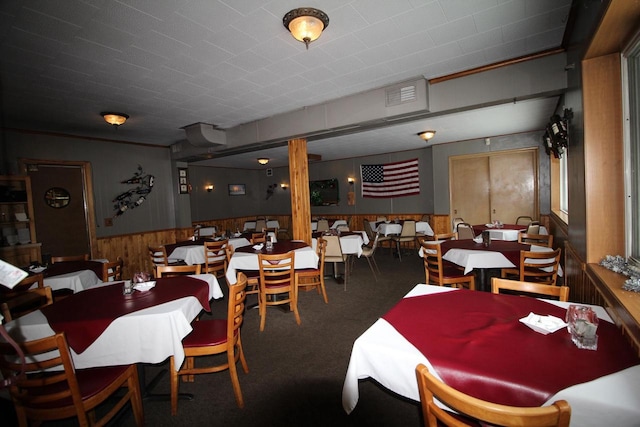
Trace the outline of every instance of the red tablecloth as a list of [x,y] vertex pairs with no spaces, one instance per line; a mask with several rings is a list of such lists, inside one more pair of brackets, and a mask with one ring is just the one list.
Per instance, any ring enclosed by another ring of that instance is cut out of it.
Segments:
[[86,261],[70,261],[58,262],[50,265],[47,269],[43,271],[43,276],[46,278],[83,270],[92,270],[98,278],[102,279],[103,263],[98,261]]
[[405,298],[382,317],[387,321],[428,359],[444,382],[459,390],[476,397],[498,403],[517,406],[539,406],[560,390],[610,374],[640,363],[639,359],[615,325],[602,320],[598,327],[599,342],[597,351],[577,349],[565,328],[545,336],[532,330],[517,320],[533,313],[564,318],[566,310],[534,298],[460,290],[433,295]]
[[208,298],[209,292],[208,284],[204,281],[194,278],[181,276],[157,279],[156,286],[149,291],[143,292],[136,291],[130,295],[122,295],[123,282],[117,282],[112,285],[93,288],[75,294],[41,309],[52,329],[56,332],[65,332],[69,345],[76,353],[80,354],[94,342],[115,319],[126,314],[174,300],[189,296],[196,296],[206,311],[211,311]]

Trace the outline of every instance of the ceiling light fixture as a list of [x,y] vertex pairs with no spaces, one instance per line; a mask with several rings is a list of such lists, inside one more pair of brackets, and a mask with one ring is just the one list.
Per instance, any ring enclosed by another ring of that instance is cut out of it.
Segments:
[[269,160],[268,158],[258,158],[257,160],[259,164],[264,165],[268,164]]
[[127,114],[114,112],[102,112],[101,115],[107,123],[111,124],[112,125],[117,128],[119,126],[125,123],[126,121],[129,117]]
[[312,42],[319,38],[323,31],[329,24],[329,18],[327,14],[320,10],[313,8],[299,8],[289,11],[283,18],[283,24],[291,33],[295,39],[305,43],[307,50],[310,42]]
[[424,131],[417,134],[419,137],[425,141],[428,141],[435,136],[436,132],[437,131],[431,130],[426,130],[428,131]]

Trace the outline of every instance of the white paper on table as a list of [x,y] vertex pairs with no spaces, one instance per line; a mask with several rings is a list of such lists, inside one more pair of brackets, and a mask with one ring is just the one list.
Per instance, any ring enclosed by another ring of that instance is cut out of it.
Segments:
[[0,284],[1,284],[9,288],[13,288],[26,277],[29,276],[27,272],[8,263],[0,259]]

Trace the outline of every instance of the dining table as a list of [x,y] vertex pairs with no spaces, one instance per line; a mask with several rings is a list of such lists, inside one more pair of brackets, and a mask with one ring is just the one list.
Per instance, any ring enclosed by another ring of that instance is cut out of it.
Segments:
[[[477,225],[472,225],[473,231],[475,236],[481,235],[483,231],[489,231],[490,238],[494,240],[517,241],[520,233],[524,233],[528,229],[528,225],[510,224],[501,224],[500,226],[496,226],[493,224],[479,224]],[[541,225],[538,234],[548,235],[547,229]]]
[[210,311],[209,300],[223,298],[223,293],[215,276],[211,274],[161,278],[157,279],[154,287],[147,291],[135,291],[130,295],[123,295],[123,282],[109,282],[98,285],[7,323],[5,327],[14,338],[23,341],[37,339],[60,332],[65,332],[75,367],[79,369],[85,368],[140,363],[161,363],[170,356],[175,356],[176,366],[180,366],[185,358],[181,340],[192,331],[191,322],[202,310]]
[[602,306],[591,306],[599,317],[597,350],[578,349],[573,343],[566,327],[545,335],[532,330],[519,320],[532,312],[542,315],[550,315],[563,319],[570,303],[511,295],[502,295],[422,284],[418,284],[400,301],[354,341],[342,391],[342,404],[346,413],[352,413],[359,400],[359,381],[370,378],[397,395],[416,401],[420,400],[415,371],[416,366],[422,362],[440,380],[461,391],[484,400],[515,406],[543,406],[560,399],[568,400],[572,411],[571,426],[637,426],[640,419],[640,359]]
[[[190,240],[174,244],[166,245],[167,253],[170,253],[169,258],[174,259],[182,259],[187,265],[205,264],[204,251],[204,243],[218,240],[222,240],[222,238],[205,238],[192,241]],[[251,244],[249,240],[241,234],[237,237],[229,238],[227,243],[237,249]]]
[[283,240],[273,243],[273,248],[268,251],[265,244],[241,247],[235,250],[229,262],[225,276],[228,283],[233,285],[237,280],[237,271],[250,270],[256,271],[259,270],[258,254],[282,254],[291,251],[295,251],[294,269],[310,269],[318,267],[319,258],[314,249],[306,243],[302,241],[290,240]]
[[76,261],[66,261],[50,264],[42,271],[44,282],[44,286],[50,287],[53,291],[65,289],[71,289],[74,293],[83,291],[102,282],[102,278],[103,262],[99,260],[80,260]]
[[[523,244],[517,242],[496,240],[491,242],[488,246],[471,239],[464,239],[460,240],[452,240],[434,241],[433,244],[440,244],[443,260],[451,262],[464,268],[464,275],[474,270],[478,273],[477,276],[476,289],[482,291],[490,291],[490,278],[491,270],[496,270],[504,268],[519,268],[520,262],[520,251],[552,252],[553,248],[535,245]],[[561,266],[558,266],[558,275],[562,277],[563,273]],[[546,259],[528,261],[543,263],[547,261]],[[423,248],[419,247],[419,256],[423,256]]]
[[[373,231],[379,233],[384,236],[395,235],[400,235],[404,221],[400,220],[398,222],[384,221],[378,222],[374,224]],[[423,235],[432,236],[435,234],[434,233],[428,222],[422,221],[416,221],[416,233],[425,234]]]

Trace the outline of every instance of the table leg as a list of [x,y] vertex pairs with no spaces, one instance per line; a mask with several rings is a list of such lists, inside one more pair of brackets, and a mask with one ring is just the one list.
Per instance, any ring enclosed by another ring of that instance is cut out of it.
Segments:
[[476,290],[486,292],[491,292],[491,279],[494,277],[500,277],[501,269],[482,268],[478,268],[476,277],[477,278],[476,285]]

